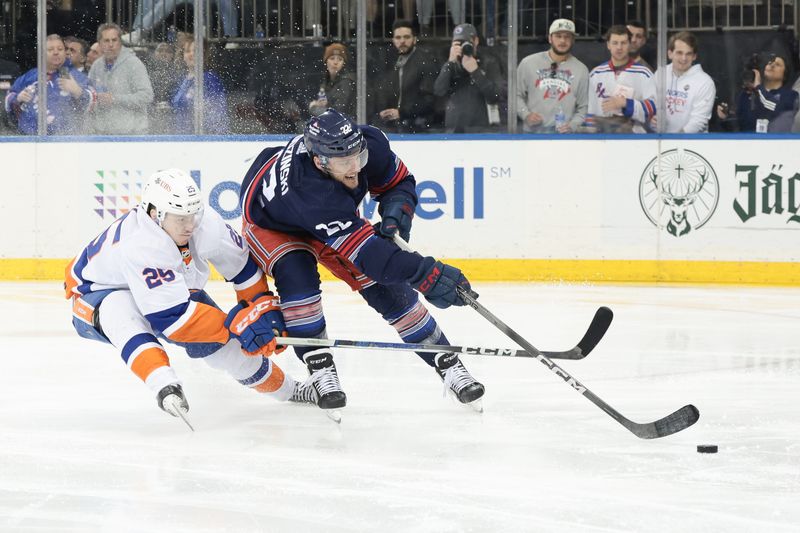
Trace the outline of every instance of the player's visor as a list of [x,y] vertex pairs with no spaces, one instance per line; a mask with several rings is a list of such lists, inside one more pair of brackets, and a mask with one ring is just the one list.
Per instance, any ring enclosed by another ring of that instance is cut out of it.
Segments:
[[364,148],[358,153],[342,157],[332,157],[328,158],[327,166],[327,170],[332,173],[338,175],[347,174],[354,171],[359,172],[365,167],[368,161],[368,152],[365,145]]
[[199,211],[193,214],[183,214],[167,213],[165,214],[164,223],[169,225],[174,228],[179,229],[186,229],[195,228],[199,225],[203,215],[203,209],[200,209]]

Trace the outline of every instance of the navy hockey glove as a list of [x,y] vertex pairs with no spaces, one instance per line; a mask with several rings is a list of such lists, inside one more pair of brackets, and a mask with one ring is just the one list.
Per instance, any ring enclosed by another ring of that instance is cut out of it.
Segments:
[[472,290],[469,282],[459,269],[443,263],[431,257],[425,257],[417,271],[409,282],[411,286],[424,295],[429,302],[435,306],[443,309],[452,305],[463,306],[467,303],[458,295],[458,287],[463,288],[473,299],[479,296]]
[[278,306],[278,299],[270,293],[263,293],[253,298],[251,302],[243,300],[229,312],[224,323],[225,327],[230,331],[230,335],[240,341],[243,350],[249,355],[255,356],[260,355],[269,356],[275,352],[280,353],[285,347],[277,348],[276,335],[286,336],[284,319]]
[[411,227],[415,209],[415,205],[411,198],[404,195],[398,195],[381,201],[379,207],[379,213],[382,218],[378,228],[381,235],[389,238],[393,238],[395,233],[399,233],[400,237],[407,242],[409,241]]

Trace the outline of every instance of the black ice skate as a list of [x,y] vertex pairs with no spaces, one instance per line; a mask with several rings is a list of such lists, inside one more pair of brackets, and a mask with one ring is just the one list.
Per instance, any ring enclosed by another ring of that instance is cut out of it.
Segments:
[[485,390],[484,386],[473,378],[460,360],[456,353],[440,353],[435,356],[435,369],[446,386],[456,397],[462,404],[472,404],[483,397]]
[[333,358],[330,352],[319,350],[315,350],[304,354],[303,359],[307,366],[311,376],[309,381],[316,393],[317,397],[317,405],[322,409],[338,409],[346,406],[346,396],[341,387]]
[[181,385],[176,383],[165,386],[157,393],[157,402],[160,409],[173,416],[182,419],[185,424],[194,432],[194,429],[187,417],[189,408],[188,403],[182,389]]

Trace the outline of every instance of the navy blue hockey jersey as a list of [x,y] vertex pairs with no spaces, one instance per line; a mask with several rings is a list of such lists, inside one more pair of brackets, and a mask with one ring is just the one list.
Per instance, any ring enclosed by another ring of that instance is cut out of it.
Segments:
[[248,170],[240,191],[244,221],[263,228],[300,236],[310,236],[321,241],[355,264],[365,275],[382,284],[402,283],[408,281],[416,272],[422,261],[421,256],[400,250],[392,241],[377,234],[371,224],[360,216],[359,205],[368,192],[380,203],[401,194],[405,196],[416,206],[417,200],[414,178],[400,158],[391,151],[388,139],[379,129],[363,124],[360,128],[367,144],[368,162],[358,175],[358,186],[352,190],[321,172],[314,164],[306,149],[302,135],[296,136],[285,147],[264,149]]

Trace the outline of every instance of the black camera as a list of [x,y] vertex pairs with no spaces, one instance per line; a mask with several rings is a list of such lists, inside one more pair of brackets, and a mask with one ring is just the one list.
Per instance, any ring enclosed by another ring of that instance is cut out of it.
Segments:
[[760,62],[758,53],[753,53],[750,57],[745,64],[742,75],[742,81],[743,85],[748,86],[752,86],[755,82],[755,75],[754,70],[760,70]]
[[462,43],[461,49],[463,56],[473,57],[474,53],[474,47],[473,43],[468,41],[464,41]]

